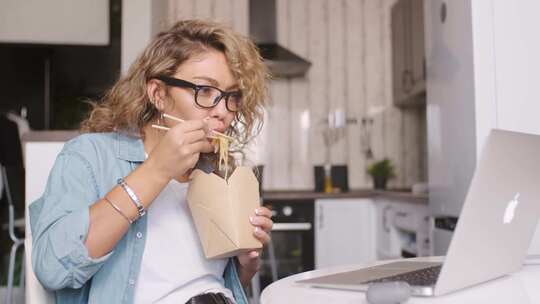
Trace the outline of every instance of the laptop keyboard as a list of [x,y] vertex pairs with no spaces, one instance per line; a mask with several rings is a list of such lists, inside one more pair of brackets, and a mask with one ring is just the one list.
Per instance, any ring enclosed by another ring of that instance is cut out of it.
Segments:
[[431,267],[413,271],[400,274],[379,279],[372,280],[365,282],[366,284],[371,283],[385,282],[402,281],[407,282],[411,286],[430,286],[435,285],[437,279],[443,265],[438,265]]

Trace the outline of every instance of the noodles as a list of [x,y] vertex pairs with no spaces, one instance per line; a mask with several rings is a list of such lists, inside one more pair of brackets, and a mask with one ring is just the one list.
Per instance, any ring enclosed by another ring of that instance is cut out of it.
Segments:
[[216,150],[219,150],[219,155],[218,168],[221,172],[223,165],[225,168],[225,180],[227,180],[228,174],[229,164],[228,166],[228,161],[229,155],[228,157],[229,147],[229,140],[222,136],[218,135],[213,139],[213,143],[215,148],[214,152],[217,153],[218,151]]
[[[222,172],[222,168],[224,165],[225,169],[224,179],[227,180],[229,167],[229,141],[234,139],[232,137],[216,131],[212,131],[212,143],[214,147],[214,153],[217,153],[219,149],[218,171]],[[162,115],[166,118],[182,123],[185,121],[181,119],[165,113]],[[169,130],[169,128],[161,125],[152,124],[152,127],[157,129],[164,130]]]

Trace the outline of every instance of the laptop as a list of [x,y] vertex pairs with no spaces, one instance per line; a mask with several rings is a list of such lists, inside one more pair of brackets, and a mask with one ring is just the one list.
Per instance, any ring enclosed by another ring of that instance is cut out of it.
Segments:
[[418,296],[439,296],[500,277],[517,271],[521,268],[540,216],[540,136],[500,130],[492,130],[487,140],[468,191],[449,249],[443,263],[404,260],[356,270],[318,277],[297,282],[308,286],[340,289],[365,291],[370,284],[375,282],[402,281],[408,282],[411,287],[411,294]]

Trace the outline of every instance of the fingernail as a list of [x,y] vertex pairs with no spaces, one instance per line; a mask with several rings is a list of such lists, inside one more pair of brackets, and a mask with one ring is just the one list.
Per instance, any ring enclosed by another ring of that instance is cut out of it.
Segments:
[[255,209],[255,214],[258,215],[259,215],[259,211],[260,213],[259,209]]
[[255,251],[253,251],[251,255],[253,256],[251,257],[255,257],[254,258],[259,256],[259,252]]
[[251,215],[249,218],[249,219],[252,224],[254,220],[254,219]]
[[255,233],[258,234],[260,233],[260,228],[259,227],[255,227]]

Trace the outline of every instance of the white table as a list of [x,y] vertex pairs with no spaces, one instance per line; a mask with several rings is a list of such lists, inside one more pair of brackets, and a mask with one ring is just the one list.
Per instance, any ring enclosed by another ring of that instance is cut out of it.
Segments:
[[[411,297],[407,304],[427,303],[446,304],[476,304],[480,303],[501,304],[513,303],[526,304],[540,303],[540,263],[539,258],[526,263],[520,272],[443,296],[432,298]],[[263,290],[261,297],[261,304],[293,303],[297,304],[306,303],[317,304],[352,303],[367,303],[365,293],[349,291],[316,288],[312,288],[295,282],[301,280],[343,271],[347,271],[388,262],[390,261],[381,261],[370,264],[342,266],[305,272],[282,279],[273,283]],[[433,257],[429,258],[418,258],[418,260],[435,261],[440,261],[442,257]]]

